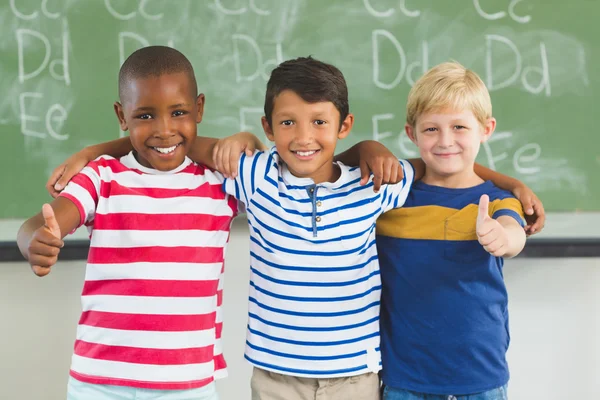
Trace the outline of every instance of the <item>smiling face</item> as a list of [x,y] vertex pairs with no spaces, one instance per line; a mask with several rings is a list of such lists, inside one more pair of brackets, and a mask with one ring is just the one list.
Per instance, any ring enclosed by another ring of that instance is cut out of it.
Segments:
[[275,98],[273,110],[271,117],[272,125],[269,124],[265,116],[262,120],[263,128],[269,140],[274,141],[279,155],[293,175],[302,178],[312,178],[315,183],[330,181],[335,181],[339,175],[339,171],[333,163],[335,148],[338,140],[347,137],[353,125],[353,115],[349,114],[340,126],[340,114],[333,103],[328,101],[312,103],[306,102],[292,90],[284,90]]
[[481,179],[473,172],[474,165],[481,143],[485,142],[494,131],[496,123],[495,118],[489,118],[483,126],[470,110],[456,110],[446,109],[425,113],[417,117],[415,127],[408,124],[404,127],[409,137],[418,147],[422,158],[426,165],[426,171],[423,181],[429,184],[448,187],[468,187],[481,183]]
[[161,171],[167,171],[175,169],[182,164],[197,133],[197,124],[201,122],[204,104],[204,95],[195,96],[189,77],[186,73],[169,73],[144,78],[130,79],[124,90],[125,96],[121,99],[123,103],[116,102],[114,107],[122,130],[130,132],[130,138],[136,154],[136,158],[141,165]]

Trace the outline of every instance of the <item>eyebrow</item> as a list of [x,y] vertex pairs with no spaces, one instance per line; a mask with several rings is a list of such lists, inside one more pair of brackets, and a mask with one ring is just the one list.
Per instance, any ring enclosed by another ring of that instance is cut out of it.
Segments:
[[139,112],[148,111],[152,111],[155,109],[152,107],[139,107],[135,109],[134,108],[133,112]]
[[[459,123],[466,124],[470,122],[465,118],[459,117],[461,118],[454,118],[448,121],[444,121],[444,122],[455,123]],[[437,124],[441,123],[439,121],[427,120],[422,120],[424,121],[420,121],[419,124]]]
[[[154,107],[144,106],[143,107],[139,107],[133,110],[133,112],[137,112],[154,111],[155,109]],[[173,109],[183,107],[189,106],[189,104],[185,103],[179,103],[177,104],[176,104],[169,106],[169,109]]]
[[[287,118],[292,117],[297,117],[297,113],[293,110],[291,109],[287,109],[285,110],[278,111],[272,114],[273,117],[280,117],[278,118],[285,117]],[[310,116],[314,118],[329,117],[328,112],[324,110],[319,110],[313,113],[310,113]]]

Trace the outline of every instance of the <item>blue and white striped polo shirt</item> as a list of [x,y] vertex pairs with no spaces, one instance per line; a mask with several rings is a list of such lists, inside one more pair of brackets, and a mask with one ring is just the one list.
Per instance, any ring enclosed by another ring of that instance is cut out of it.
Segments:
[[250,232],[250,269],[249,317],[245,357],[256,367],[288,375],[325,378],[357,375],[380,370],[380,355],[379,320],[381,287],[380,272],[375,243],[375,221],[384,212],[404,204],[415,173],[410,163],[401,160],[405,173],[404,181],[395,185],[384,185],[378,193],[373,193],[372,182],[360,187],[360,169],[338,164],[342,174],[336,182],[315,184],[311,179],[295,177],[290,173],[273,147],[270,152],[261,152],[252,157],[241,156],[238,177],[224,181],[224,190],[245,203]]

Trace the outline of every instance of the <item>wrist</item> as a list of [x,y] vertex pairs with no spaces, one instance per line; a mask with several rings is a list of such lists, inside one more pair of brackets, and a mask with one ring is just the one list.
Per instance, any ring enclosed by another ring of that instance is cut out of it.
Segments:
[[94,160],[102,155],[103,155],[101,148],[97,145],[90,145],[80,150],[79,154],[89,162]]
[[510,184],[511,188],[509,190],[517,197],[518,197],[528,189],[527,185],[526,185],[522,182],[518,180],[513,178],[515,182],[510,182]]

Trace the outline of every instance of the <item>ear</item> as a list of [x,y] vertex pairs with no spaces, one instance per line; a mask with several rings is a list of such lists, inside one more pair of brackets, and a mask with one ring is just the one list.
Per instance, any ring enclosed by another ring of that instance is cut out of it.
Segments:
[[261,119],[262,126],[266,136],[270,141],[274,142],[275,140],[273,131],[266,117],[264,115]]
[[416,145],[418,145],[417,140],[416,134],[415,130],[413,126],[407,123],[406,125],[405,123],[405,131],[410,140]]
[[127,123],[124,114],[122,105],[118,102],[114,102],[114,110],[117,117],[119,121],[120,129],[123,131],[127,131],[128,129]]
[[205,95],[201,92],[197,97],[196,101],[197,111],[196,119],[196,123],[200,123],[202,121],[204,109],[205,99]]
[[496,126],[496,122],[495,118],[491,117],[493,118],[489,118],[483,128],[484,128],[483,131],[481,139],[481,143],[488,141],[494,131]]
[[354,118],[353,114],[349,113],[342,123],[340,127],[340,131],[338,133],[338,137],[339,139],[343,139],[349,135],[353,126],[354,122]]

